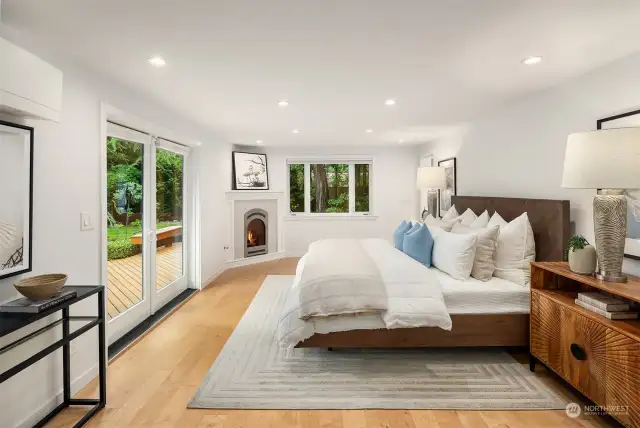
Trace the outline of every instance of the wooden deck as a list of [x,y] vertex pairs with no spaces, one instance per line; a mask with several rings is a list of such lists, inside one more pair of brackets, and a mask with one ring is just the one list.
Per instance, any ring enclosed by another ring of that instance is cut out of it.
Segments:
[[[112,318],[127,310],[142,300],[142,253],[135,256],[116,260],[108,261],[108,316]],[[160,289],[182,276],[182,243],[178,242],[168,247],[161,247],[157,249],[157,272],[156,288]]]

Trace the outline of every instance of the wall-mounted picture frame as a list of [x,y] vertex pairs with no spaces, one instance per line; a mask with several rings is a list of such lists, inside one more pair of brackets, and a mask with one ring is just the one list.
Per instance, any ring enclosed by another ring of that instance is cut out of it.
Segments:
[[[625,245],[625,257],[637,260],[640,260],[640,189],[626,189],[631,200],[628,204],[627,213],[627,233]],[[640,127],[640,110],[636,110],[601,119],[597,121],[597,130],[605,129],[629,127]]]
[[0,279],[22,274],[32,270],[33,197],[33,172],[34,128],[4,121],[0,121],[0,184],[0,245]]
[[267,158],[267,154],[234,151],[232,154],[233,160],[232,164],[234,184],[234,190],[269,190]]
[[438,163],[438,167],[444,167],[446,171],[446,188],[439,191],[439,207],[440,217],[444,216],[447,211],[452,207],[452,196],[457,195],[457,172],[456,157],[440,160]]

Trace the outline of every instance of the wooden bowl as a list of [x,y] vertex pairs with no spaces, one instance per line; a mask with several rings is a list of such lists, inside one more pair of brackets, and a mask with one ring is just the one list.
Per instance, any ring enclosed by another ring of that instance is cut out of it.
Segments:
[[43,275],[26,278],[23,279],[14,284],[15,289],[27,298],[34,301],[48,299],[57,295],[65,284],[68,278],[66,274],[46,274],[48,275]]

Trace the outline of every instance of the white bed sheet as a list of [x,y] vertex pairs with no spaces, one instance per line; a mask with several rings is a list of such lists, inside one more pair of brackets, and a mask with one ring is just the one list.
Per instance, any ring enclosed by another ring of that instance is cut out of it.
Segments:
[[[412,268],[427,270],[434,275],[440,283],[447,310],[450,315],[463,314],[525,314],[530,312],[530,289],[503,279],[495,277],[485,282],[470,278],[466,280],[457,280],[433,267],[428,269],[423,266],[412,266]],[[359,315],[342,315],[327,317],[315,317],[305,321],[300,320],[295,316],[290,317],[289,322],[282,325],[286,338],[281,333],[280,337],[282,346],[292,346],[316,333],[323,334],[342,331],[385,329],[387,325],[380,314],[361,314]],[[396,257],[409,257],[399,251],[390,258],[377,257],[377,261],[385,274],[385,283],[389,285],[387,291],[391,311],[396,314],[401,314],[401,318],[407,319],[407,315],[415,314],[420,311],[421,291],[418,284],[403,283],[402,279],[406,277],[404,273],[390,268]],[[305,261],[303,256],[298,265],[292,291],[288,297],[285,311],[293,312],[298,300],[297,291],[300,273]],[[394,328],[408,328],[412,327],[407,321],[392,323]],[[370,245],[383,247],[383,243],[370,240]]]
[[444,298],[449,314],[453,315],[458,314],[526,314],[530,312],[530,288],[500,278],[494,277],[485,282],[470,278],[466,280],[456,280],[447,274],[432,267],[430,270],[434,271],[440,281]]

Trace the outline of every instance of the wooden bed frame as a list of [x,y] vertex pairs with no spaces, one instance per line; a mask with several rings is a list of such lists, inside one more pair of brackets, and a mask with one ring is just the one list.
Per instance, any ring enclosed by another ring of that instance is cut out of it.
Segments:
[[[451,315],[453,327],[451,331],[428,327],[421,328],[357,330],[324,334],[316,334],[295,346],[303,348],[315,347],[324,348],[399,348],[529,346],[529,314],[470,314],[468,315]],[[535,236],[537,261],[559,261],[563,259],[564,249],[570,235],[570,201],[487,197],[452,196],[452,202],[460,214],[470,207],[477,215],[487,209],[490,216],[496,211],[508,222],[527,212]]]

